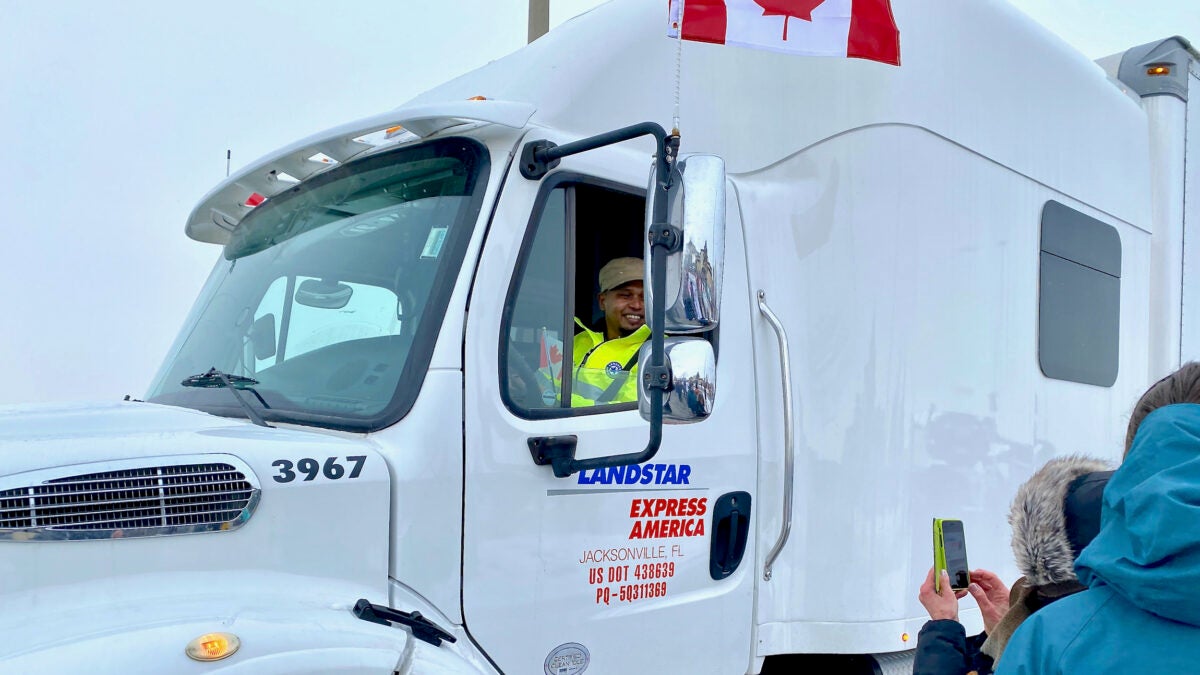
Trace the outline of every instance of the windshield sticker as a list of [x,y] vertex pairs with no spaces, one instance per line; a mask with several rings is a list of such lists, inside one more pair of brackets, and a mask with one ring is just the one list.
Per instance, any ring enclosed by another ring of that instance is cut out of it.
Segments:
[[649,485],[690,485],[691,466],[686,464],[647,464],[607,467],[603,467],[592,470],[585,469],[579,472],[577,484],[619,484],[630,485],[634,484]]
[[425,259],[436,258],[440,255],[446,236],[448,228],[444,227],[433,227],[430,231],[421,254],[421,258]]
[[554,648],[547,657],[544,663],[544,671],[546,675],[582,675],[590,663],[590,654],[586,647],[578,643],[567,643]]

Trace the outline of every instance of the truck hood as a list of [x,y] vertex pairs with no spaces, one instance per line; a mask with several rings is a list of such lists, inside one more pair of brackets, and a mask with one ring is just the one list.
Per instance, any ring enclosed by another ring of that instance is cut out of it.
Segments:
[[[267,428],[184,409],[137,402],[0,408],[0,608],[0,635],[20,630],[31,638],[23,644],[0,647],[0,656],[78,640],[98,631],[137,630],[139,613],[110,608],[167,606],[203,606],[205,619],[219,624],[255,607],[313,604],[348,612],[358,598],[387,602],[390,478],[386,463],[366,439],[290,429]],[[64,613],[85,607],[93,613],[113,612],[100,622],[64,621]],[[253,595],[234,580],[255,578]],[[105,514],[103,526],[95,526],[96,513]]]
[[[196,452],[200,448],[213,448],[215,439],[276,440],[287,437],[311,441],[314,435],[310,432],[257,427],[244,420],[225,418],[189,409],[131,401],[110,403],[75,403],[43,405],[0,406],[0,476],[52,466],[60,466],[90,462],[102,459],[120,459]],[[337,444],[341,439],[324,439]]]

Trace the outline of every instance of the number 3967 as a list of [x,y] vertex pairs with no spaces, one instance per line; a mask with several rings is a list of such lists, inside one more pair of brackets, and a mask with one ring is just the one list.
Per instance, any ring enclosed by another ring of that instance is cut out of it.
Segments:
[[354,479],[359,477],[367,456],[348,456],[343,459],[351,466],[347,475],[347,466],[341,463],[338,457],[327,457],[323,463],[313,458],[303,458],[295,462],[287,459],[280,459],[272,462],[272,466],[278,469],[279,473],[273,477],[274,481],[281,483],[288,483],[300,478],[304,481],[311,481],[320,476],[331,480],[335,480],[343,478]]

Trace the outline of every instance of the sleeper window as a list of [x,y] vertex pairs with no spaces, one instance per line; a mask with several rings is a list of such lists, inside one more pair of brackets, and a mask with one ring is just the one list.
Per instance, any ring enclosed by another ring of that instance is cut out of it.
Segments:
[[1046,377],[1108,387],[1116,382],[1118,367],[1120,300],[1121,246],[1119,234],[1113,227],[1055,201],[1046,202],[1042,216],[1039,292],[1038,351],[1040,367]]

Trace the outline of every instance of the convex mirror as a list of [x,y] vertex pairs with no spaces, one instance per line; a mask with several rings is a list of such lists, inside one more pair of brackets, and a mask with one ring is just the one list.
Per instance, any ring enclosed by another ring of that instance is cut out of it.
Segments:
[[[711,414],[715,398],[716,361],[711,343],[702,338],[690,337],[670,337],[665,340],[664,348],[671,375],[671,387],[663,396],[663,419],[665,423],[686,424],[704,420]],[[650,420],[650,404],[643,382],[638,397],[639,411],[643,418]],[[651,347],[648,343],[642,345],[639,357],[638,373],[645,373],[650,357]]]

